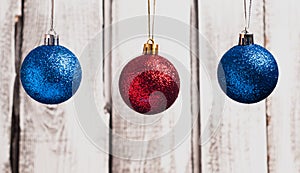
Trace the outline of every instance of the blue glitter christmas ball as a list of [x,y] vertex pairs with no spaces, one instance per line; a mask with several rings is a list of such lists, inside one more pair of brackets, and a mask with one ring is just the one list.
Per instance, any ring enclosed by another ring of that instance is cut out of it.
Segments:
[[222,58],[219,64],[217,73],[219,82],[221,89],[225,92],[227,96],[236,101],[241,103],[245,103],[249,104],[258,102],[268,97],[272,92],[276,86],[278,79],[279,74],[277,65],[276,61],[270,52],[264,48],[260,46],[255,44],[240,46],[236,46],[230,49]]
[[29,53],[23,62],[20,74],[21,80],[23,87],[29,96],[35,100],[41,103],[46,104],[58,104],[63,102],[67,100],[73,96],[79,87],[81,80],[82,76],[82,72],[80,64],[77,58],[71,51],[66,48],[62,46],[57,46],[44,45],[36,48]]

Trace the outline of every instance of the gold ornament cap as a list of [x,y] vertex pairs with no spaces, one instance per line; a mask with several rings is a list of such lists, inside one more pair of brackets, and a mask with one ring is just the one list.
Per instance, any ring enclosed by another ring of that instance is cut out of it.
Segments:
[[238,45],[243,46],[250,45],[254,44],[254,38],[252,33],[250,33],[246,30],[245,30],[241,32],[239,36],[239,41]]
[[155,44],[153,39],[149,39],[147,42],[147,43],[144,44],[143,53],[143,54],[147,55],[148,54],[157,55],[158,53],[158,44]]

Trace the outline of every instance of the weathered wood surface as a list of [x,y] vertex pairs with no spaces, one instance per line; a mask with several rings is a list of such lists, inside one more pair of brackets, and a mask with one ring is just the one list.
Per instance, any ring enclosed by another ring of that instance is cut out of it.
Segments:
[[[267,173],[266,137],[265,102],[261,102],[257,104],[249,105],[239,104],[231,100],[226,97],[225,104],[222,112],[215,112],[221,115],[221,121],[215,134],[208,140],[206,136],[202,136],[202,159],[201,163],[202,167],[202,172],[225,173],[223,172],[237,173],[241,172],[246,173],[258,172],[263,173]],[[207,39],[211,43],[212,49],[216,52],[214,54],[209,46],[204,47],[200,41],[200,46],[201,60],[209,59],[205,65],[206,69],[201,68],[201,86],[202,90],[201,103],[201,131],[203,132],[207,126],[212,132],[216,130],[215,123],[219,121],[215,119],[209,120],[208,115],[218,119],[218,115],[212,114],[210,108],[212,103],[211,99],[214,92],[221,92],[219,86],[210,91],[202,89],[209,88],[205,79],[215,80],[217,66],[219,61],[225,52],[235,45],[237,45],[238,37],[239,32],[244,29],[243,6],[243,1],[233,1],[235,0],[224,1],[212,0],[208,1],[202,0],[200,3],[200,31]],[[251,30],[255,35],[255,39],[256,43],[264,45],[263,8],[263,1],[253,1],[253,12],[251,26]],[[221,105],[213,105],[214,110]],[[213,79],[208,77],[213,75]]]
[[[201,133],[200,128],[201,124],[200,119],[201,114],[200,107],[201,103],[200,96],[200,58],[199,45],[200,41],[199,36],[200,35],[199,28],[199,0],[191,0],[190,17],[190,54],[191,60],[190,58],[191,70],[191,113],[196,116],[196,120],[192,120],[195,124],[192,131],[192,153],[191,151],[192,171],[194,173],[200,173],[202,168],[201,163],[201,143],[200,139]],[[205,100],[207,99],[202,99]]]
[[15,38],[15,24],[21,12],[20,3],[8,0],[2,0],[0,7],[0,60],[1,58],[0,64],[1,68],[0,69],[0,107],[0,144],[1,148],[0,157],[0,172],[6,173],[10,173],[12,171],[10,165],[10,157],[11,127],[11,123],[13,111],[14,86],[16,73],[16,69],[15,62],[16,64],[15,55],[16,45]]
[[300,1],[295,0],[291,0],[284,2],[277,0],[266,0],[266,46],[274,55],[279,65],[280,74],[278,86],[272,96],[268,101],[267,107],[268,131],[268,169],[270,173],[291,172],[295,173],[300,171],[300,138],[299,134],[300,120],[299,104],[300,92],[299,74],[300,70],[300,64],[299,60],[300,56],[300,30],[299,19],[300,13],[299,9]]
[[[108,156],[95,148],[86,138],[76,119],[76,111],[72,99],[58,106],[50,106],[42,105],[34,101],[26,95],[23,89],[21,89],[20,100],[21,131],[20,152],[20,167],[19,171],[23,173],[48,173],[93,172],[108,172]],[[60,35],[60,43],[67,47],[75,53],[81,61],[87,61],[87,59],[80,59],[81,52],[84,51],[85,45],[102,29],[102,8],[101,1],[94,0],[90,1],[73,0],[71,1],[56,1],[55,29]],[[50,13],[51,1],[44,1],[34,0],[32,1],[25,1],[24,10],[24,22],[23,35],[22,56],[23,58],[35,47],[43,44],[43,36],[48,30],[50,26]],[[87,70],[95,70],[96,73],[98,69],[83,69],[83,73]],[[99,107],[103,104],[99,98]]]
[[[117,93],[113,97],[113,110],[112,123],[113,135],[120,135],[125,140],[147,141],[149,142],[135,146],[133,145],[125,147],[125,142],[121,143],[113,140],[113,152],[121,151],[125,156],[125,158],[118,158],[122,156],[115,155],[112,159],[112,172],[134,173],[139,172],[167,172],[192,173],[191,150],[192,146],[190,133],[187,137],[177,148],[176,140],[179,136],[172,131],[168,141],[161,142],[159,141],[153,142],[152,139],[160,139],[160,137],[171,131],[178,122],[178,116],[185,116],[187,123],[191,123],[191,110],[190,106],[183,115],[178,115],[181,111],[180,102],[185,102],[189,104],[190,100],[190,90],[181,92],[181,95],[188,95],[188,99],[183,101],[178,101],[168,110],[155,116],[143,116],[132,111],[124,103],[120,95],[118,95],[118,77],[122,69],[127,62],[133,58],[141,55],[143,45],[147,40],[147,1],[134,0],[130,1],[117,0],[113,2],[113,23],[117,23],[129,18],[130,21],[128,25],[131,25],[132,29],[123,29],[131,27],[118,27],[113,28],[113,45],[117,45],[122,41],[124,42],[113,50],[112,62],[113,72],[113,93]],[[179,0],[166,0],[164,1],[157,1],[157,14],[174,18],[183,22],[187,25],[187,33],[178,33],[180,37],[184,37],[189,41],[190,3]],[[161,22],[157,16],[155,33],[157,34],[156,41],[160,46],[160,52],[169,54],[173,56],[188,69],[190,69],[190,60],[189,50],[183,50],[175,43],[162,38],[158,36],[163,30],[176,33],[177,28],[172,28],[164,23],[164,29]],[[174,150],[169,153],[160,153],[163,155],[151,155],[161,148],[173,148]],[[123,41],[125,32],[131,32],[138,31]],[[139,18],[136,16],[144,16],[144,20],[139,20],[142,22],[136,22],[134,17]],[[154,118],[158,119],[151,124],[147,124],[147,121]],[[187,85],[188,83],[181,82],[181,85]],[[183,78],[191,78],[188,76],[180,76]],[[178,50],[177,55],[173,50]],[[177,39],[176,36],[170,39]]]
[[[218,107],[217,102],[213,103],[213,92],[223,93],[218,87],[212,86],[216,76],[216,68],[221,57],[228,49],[237,44],[238,33],[243,29],[243,1],[219,1],[215,0],[199,1],[166,0],[157,2],[157,14],[173,18],[193,27],[199,22],[200,36],[199,45],[197,45],[197,32],[191,28],[190,33],[178,33],[190,40],[190,50],[180,52],[182,48],[171,41],[158,36],[156,40],[162,52],[173,55],[191,74],[192,83],[197,81],[200,75],[201,95],[196,96],[198,88],[191,88],[187,93],[192,93],[192,97],[188,96],[188,102],[192,107],[184,114],[190,123],[195,123],[191,115],[199,110],[199,96],[201,101],[201,118],[194,130],[179,146],[175,147],[178,133],[172,134],[170,140],[159,143],[148,143],[136,149],[136,153],[126,159],[113,155],[109,161],[109,156],[95,147],[87,138],[85,132],[77,121],[78,112],[74,106],[74,99],[58,106],[44,106],[30,99],[19,84],[18,71],[20,61],[35,47],[42,44],[43,34],[49,29],[50,1],[25,0],[22,11],[21,1],[0,0],[0,87],[0,137],[0,172],[8,173],[15,172],[27,173],[112,172],[133,172],[212,173],[251,173],[255,172],[262,173],[300,172],[299,129],[300,125],[298,99],[300,98],[298,76],[300,66],[297,59],[300,55],[299,17],[300,13],[297,8],[300,4],[298,0],[281,1],[277,0],[254,1],[251,30],[255,35],[255,42],[266,46],[274,55],[278,62],[280,70],[280,78],[277,88],[267,101],[252,105],[237,104],[224,96],[225,104],[220,117],[210,109]],[[137,26],[135,22],[131,27],[140,27],[138,37],[121,40],[124,32],[121,27],[108,29],[103,42],[106,51],[102,54],[113,59],[104,59],[103,69],[83,69],[91,75],[95,70],[95,78],[99,79],[96,83],[96,101],[100,116],[108,123],[112,111],[112,135],[119,135],[125,139],[140,140],[148,140],[157,138],[172,130],[177,122],[181,103],[180,99],[167,111],[161,114],[162,118],[153,125],[130,123],[126,117],[133,121],[140,116],[130,111],[118,95],[118,78],[121,68],[132,58],[141,54],[142,45],[146,40],[147,26],[146,19]],[[111,24],[118,27],[118,22],[141,15],[146,15],[147,8],[146,1],[134,0],[129,1],[117,0],[104,0],[105,5],[102,9],[102,1],[94,0],[87,1],[73,0],[71,1],[56,1],[56,31],[60,34],[61,44],[69,48],[83,61],[88,57],[103,56],[97,51],[86,52],[85,46],[91,41],[102,28],[102,23],[106,27]],[[132,145],[125,149],[123,144],[112,140],[111,152],[121,151],[125,155],[132,152]],[[175,148],[172,152],[164,154],[157,158],[146,160],[161,147]],[[21,140],[18,154],[18,119],[20,115]],[[103,129],[101,139],[109,142],[107,129]],[[191,53],[196,53],[199,47],[200,53],[200,63],[193,55],[190,62]],[[137,123],[145,123],[148,119],[143,117]],[[163,29],[157,24],[156,30],[159,34]],[[200,4],[197,12],[196,3]],[[89,76],[92,83],[95,79]],[[87,53],[81,57],[82,52]],[[177,30],[172,27],[172,32]]]

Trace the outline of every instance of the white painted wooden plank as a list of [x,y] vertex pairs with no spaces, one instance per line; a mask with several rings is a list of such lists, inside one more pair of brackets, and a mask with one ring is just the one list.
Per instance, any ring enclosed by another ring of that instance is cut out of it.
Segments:
[[[155,116],[161,119],[151,124],[142,124],[147,122],[151,116],[143,116],[134,112],[127,107],[119,94],[118,87],[119,74],[126,63],[135,57],[141,55],[143,45],[147,39],[147,1],[133,0],[129,1],[117,0],[113,2],[113,22],[117,26],[113,28],[113,47],[117,45],[119,46],[112,50],[113,77],[112,89],[113,87],[113,113],[112,120],[113,136],[119,135],[123,137],[123,141],[112,141],[113,145],[112,152],[120,151],[121,153],[115,153],[112,159],[112,172],[132,173],[139,172],[157,172],[188,173],[192,172],[192,165],[191,160],[192,156],[191,149],[192,145],[190,132],[183,142],[176,147],[179,136],[180,135],[171,131],[170,138],[166,141],[162,141],[152,142],[150,139],[157,139],[174,129],[174,127],[178,122],[179,116],[185,116],[184,121],[188,124],[192,124],[192,120],[190,104],[190,87],[189,83],[181,82],[181,95],[172,107],[168,110]],[[157,1],[157,14],[173,18],[165,21],[165,24],[157,17],[155,33],[157,33],[156,41],[160,46],[160,52],[172,55],[178,63],[184,66],[190,74],[190,60],[189,50],[183,48],[174,41],[162,38],[164,35],[157,36],[162,32],[176,33],[171,39],[178,41],[177,37],[183,37],[187,43],[188,48],[189,44],[190,2],[178,0],[165,0],[163,1]],[[180,25],[186,26],[187,32],[177,33],[176,32],[178,28],[171,28],[173,19],[175,19],[185,23]],[[154,153],[161,148],[172,148],[175,150],[168,153],[163,154],[158,157],[152,158]],[[145,141],[151,141],[147,143],[139,145],[130,145],[125,148],[126,140]],[[177,115],[182,111],[181,107],[182,101],[189,105],[184,115]],[[182,81],[191,80],[189,75],[185,76],[181,73]],[[127,27],[120,24],[127,18]],[[142,20],[133,18],[142,15]],[[189,90],[182,90],[185,86]],[[119,41],[125,41],[121,45]],[[140,119],[137,123],[132,122],[137,120]],[[127,158],[119,158],[125,155]],[[126,38],[126,34],[131,36]],[[180,100],[183,96],[185,100]]]
[[[77,112],[74,106],[74,98],[58,106],[48,106],[39,104],[28,97],[23,89],[21,89],[21,132],[20,155],[20,172],[25,173],[51,173],[55,172],[60,173],[68,173],[72,172],[76,173],[89,172],[108,172],[108,155],[96,149],[86,137],[79,124],[76,117]],[[85,52],[84,48],[96,35],[101,30],[102,24],[102,6],[101,1],[95,0],[87,2],[79,0],[74,0],[70,1],[56,1],[55,29],[60,35],[60,44],[66,46],[76,54],[82,63],[91,60],[81,56],[81,52]],[[36,0],[32,1],[25,1],[24,13],[23,52],[23,58],[35,47],[43,44],[43,34],[48,31],[50,18],[50,1],[43,1]],[[99,80],[98,82],[102,85],[102,72],[96,73],[98,69],[82,69],[84,73],[90,70],[94,70]],[[97,101],[98,106],[103,108],[104,104],[101,98]],[[95,55],[91,51],[88,55],[101,57],[101,55]],[[108,135],[103,139],[108,142]]]
[[299,89],[300,85],[299,80],[299,73],[300,65],[299,61],[300,55],[300,30],[299,19],[300,13],[299,8],[300,2],[297,0],[291,0],[284,2],[277,0],[266,0],[266,34],[267,46],[277,59],[279,66],[280,73],[279,82],[277,88],[272,96],[269,100],[267,105],[268,127],[268,164],[270,173],[291,172],[295,173],[300,171],[300,142],[299,129],[300,125],[299,110],[300,110],[299,103],[300,94]]
[[[212,0],[208,1],[202,0],[200,3],[200,31],[207,39],[216,53],[212,52],[210,47],[204,41],[200,43],[200,48],[201,60],[208,64],[201,64],[201,122],[201,132],[205,131],[207,127],[212,134],[216,129],[215,123],[219,122],[217,114],[221,114],[221,121],[216,132],[212,138],[208,140],[207,136],[202,136],[201,140],[202,144],[202,172],[227,173],[249,173],[258,172],[263,173],[267,172],[266,139],[265,102],[261,102],[257,104],[249,105],[238,104],[225,96],[225,105],[222,112],[211,113],[211,109],[216,109],[219,105],[212,105],[212,101],[213,93],[222,92],[219,87],[213,88],[209,85],[212,81],[216,81],[216,71],[218,63],[224,53],[232,47],[237,44],[239,32],[244,28],[243,9],[243,1],[233,1],[235,0],[224,1]],[[259,44],[263,45],[263,1],[253,1],[253,13],[252,17],[251,30],[255,35],[255,41]],[[211,121],[209,115],[214,118]]]
[[20,3],[15,2],[7,0],[0,0],[0,7],[0,60],[1,58],[0,64],[1,68],[0,69],[0,112],[0,137],[1,135],[0,144],[1,148],[0,157],[0,172],[7,173],[11,173],[10,160],[10,151],[11,121],[13,109],[13,97],[15,77],[16,76],[15,69],[15,30],[16,16],[20,14],[20,9],[18,9]]

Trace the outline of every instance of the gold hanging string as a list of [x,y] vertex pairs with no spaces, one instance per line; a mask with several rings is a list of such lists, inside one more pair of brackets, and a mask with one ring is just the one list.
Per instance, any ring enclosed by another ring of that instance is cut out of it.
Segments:
[[144,54],[149,54],[154,55],[158,54],[158,46],[154,41],[154,26],[155,22],[156,4],[156,0],[154,0],[153,5],[152,28],[151,30],[151,0],[148,0],[148,41],[144,44],[143,53]]
[[155,26],[154,28],[155,23],[156,7],[156,0],[153,0],[153,8],[152,23],[152,32],[151,29],[151,0],[148,0],[148,35],[149,39],[152,39],[153,41],[154,37],[154,30]]

